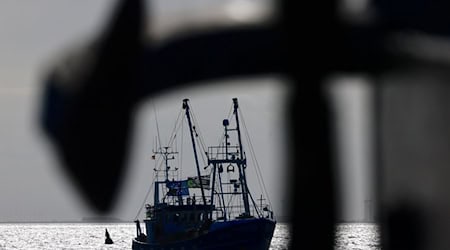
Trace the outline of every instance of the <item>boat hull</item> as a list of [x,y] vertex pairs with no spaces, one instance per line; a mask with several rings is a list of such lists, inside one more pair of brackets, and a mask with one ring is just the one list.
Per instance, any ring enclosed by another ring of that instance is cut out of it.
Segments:
[[137,250],[144,250],[181,249],[185,250],[192,249],[239,249],[258,250],[269,249],[275,226],[275,222],[272,220],[264,218],[252,218],[222,222],[216,222],[212,224],[208,233],[199,236],[193,239],[163,244],[151,244],[134,239],[132,245],[132,249]]

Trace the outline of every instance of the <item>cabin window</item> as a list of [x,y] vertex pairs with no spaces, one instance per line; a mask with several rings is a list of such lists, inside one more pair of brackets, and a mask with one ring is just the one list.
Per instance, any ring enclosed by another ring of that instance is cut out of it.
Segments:
[[173,221],[175,222],[179,222],[180,218],[180,214],[179,213],[175,213],[173,217]]

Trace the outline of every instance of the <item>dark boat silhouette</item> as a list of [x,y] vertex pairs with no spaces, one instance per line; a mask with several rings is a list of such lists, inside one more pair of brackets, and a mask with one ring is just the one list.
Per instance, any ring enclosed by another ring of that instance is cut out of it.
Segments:
[[[170,173],[178,170],[177,168],[171,169],[169,161],[175,159],[174,155],[178,153],[174,151],[168,146],[160,148],[153,153],[161,156],[164,164],[163,168],[154,170],[162,172],[162,178],[154,179],[154,196],[153,205],[146,204],[146,218],[144,219],[146,234],[142,231],[139,220],[135,220],[137,237],[133,239],[132,248],[136,250],[177,249],[269,249],[276,223],[273,217],[273,213],[268,205],[263,206],[261,196],[259,208],[248,189],[246,174],[247,160],[242,144],[238,100],[233,98],[233,112],[235,127],[231,128],[229,119],[223,120],[224,132],[220,146],[209,147],[205,153],[207,160],[207,167],[200,168],[196,142],[199,138],[187,98],[183,102],[183,107],[189,128],[196,166],[197,176],[180,179],[170,178]],[[191,197],[190,190],[200,189],[201,197],[195,197],[195,192]],[[236,139],[237,144],[231,145],[232,137]],[[202,171],[209,173],[202,175]]]

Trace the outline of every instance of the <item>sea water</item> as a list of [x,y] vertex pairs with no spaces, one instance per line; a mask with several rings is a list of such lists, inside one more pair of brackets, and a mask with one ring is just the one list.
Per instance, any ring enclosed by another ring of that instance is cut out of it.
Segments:
[[336,225],[335,238],[335,250],[381,250],[380,243],[379,226],[374,223],[344,223]]
[[[67,250],[72,249],[131,249],[131,242],[136,234],[135,224],[131,223],[107,223],[103,224],[81,223],[75,223],[71,224],[67,223],[31,224],[0,224],[0,249],[52,250],[59,249],[63,249]],[[288,249],[290,237],[289,225],[285,223],[277,223],[271,245],[270,250],[281,249]],[[106,227],[114,243],[111,245],[104,245]]]
[[[0,224],[0,249],[52,250],[57,249],[131,249],[131,241],[137,232],[133,223],[107,223],[103,224],[93,223],[60,223],[38,224],[39,223],[27,224],[21,223],[19,224]],[[379,229],[376,224],[362,223],[345,223],[336,225],[335,250],[380,250],[379,239]],[[277,223],[270,247],[271,250],[277,250],[288,249],[289,242],[291,238],[290,229],[290,225],[286,223]],[[104,245],[106,227],[115,244],[111,245]]]

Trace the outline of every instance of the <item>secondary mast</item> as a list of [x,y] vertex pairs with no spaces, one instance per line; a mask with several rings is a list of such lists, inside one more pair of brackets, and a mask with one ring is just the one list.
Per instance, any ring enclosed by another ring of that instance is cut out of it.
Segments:
[[[251,217],[249,199],[249,194],[245,172],[246,164],[246,157],[244,152],[241,138],[238,109],[238,103],[237,98],[233,98],[233,112],[236,122],[236,128],[229,128],[230,124],[228,119],[223,120],[224,132],[224,145],[209,147],[207,157],[208,155],[208,164],[212,164],[214,169],[214,177],[218,166],[218,175],[220,183],[219,185],[221,189],[219,193],[222,199],[225,221],[227,217],[224,195],[232,195],[237,194],[236,188],[239,184],[241,187],[241,194],[244,207],[244,212],[238,216],[244,218]],[[223,164],[227,164],[227,172],[234,172],[234,168],[233,164],[238,167],[239,182],[233,181],[235,182],[224,183],[228,185],[234,185],[235,190],[233,193],[227,192],[223,192],[222,187],[221,173],[223,172]],[[232,131],[237,132],[238,142],[239,145],[234,146],[230,145],[229,138]],[[213,184],[213,193],[214,191],[214,182]]]
[[[248,190],[246,178],[245,171],[246,166],[245,161],[242,161],[238,163],[239,176],[242,186],[242,192],[244,205],[245,213],[246,216],[250,216],[250,209],[248,197]],[[236,129],[238,137],[239,148],[240,154],[240,159],[245,159],[241,138],[241,137],[238,114],[238,100],[237,98],[233,98],[233,104],[234,112],[236,123]]]

